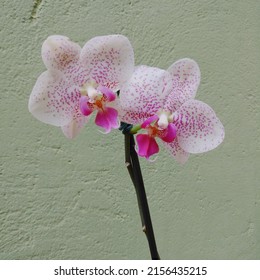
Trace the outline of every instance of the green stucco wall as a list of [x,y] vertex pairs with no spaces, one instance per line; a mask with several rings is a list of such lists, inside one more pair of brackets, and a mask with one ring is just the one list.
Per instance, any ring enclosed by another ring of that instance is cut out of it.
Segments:
[[1,0],[0,56],[1,80],[0,104],[1,125],[0,250],[0,259],[149,259],[149,252],[145,236],[141,230],[135,193],[124,164],[123,136],[117,130],[108,135],[101,134],[91,122],[74,141],[67,140],[58,128],[41,123],[32,117],[27,108],[29,95],[37,78],[45,69],[40,56],[41,43],[51,34],[64,34],[82,45],[93,36],[119,33],[128,37],[134,47],[136,63],[166,68],[179,58],[188,57],[197,60],[203,77],[196,97],[212,106],[225,127],[226,137],[223,144],[215,150],[205,154],[191,156],[184,166],[179,165],[162,149],[159,158],[153,164],[141,159],[144,177],[160,254],[163,259],[260,259],[260,183],[259,103],[260,87],[260,1],[212,0],[116,0],[110,1],[72,0],[19,0]]

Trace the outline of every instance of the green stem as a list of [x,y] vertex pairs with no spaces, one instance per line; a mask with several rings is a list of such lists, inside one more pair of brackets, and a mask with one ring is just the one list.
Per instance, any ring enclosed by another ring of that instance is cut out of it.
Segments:
[[130,131],[131,134],[136,134],[141,128],[142,130],[141,125],[136,125],[132,127]]

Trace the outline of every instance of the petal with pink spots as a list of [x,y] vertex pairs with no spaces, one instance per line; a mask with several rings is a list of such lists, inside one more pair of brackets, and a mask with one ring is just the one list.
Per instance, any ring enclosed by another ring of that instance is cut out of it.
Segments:
[[77,108],[77,102],[79,95],[75,88],[70,86],[64,77],[60,72],[50,73],[48,70],[40,75],[36,82],[31,94],[29,101],[29,110],[33,115],[34,117],[43,122],[57,126],[62,126],[68,124],[73,118],[75,111]]
[[61,70],[65,68],[70,64],[74,62],[78,61],[80,55],[81,47],[77,44],[73,42],[68,38],[64,36],[58,35],[52,35],[47,38],[44,42],[42,46],[42,57],[43,61],[47,68],[48,69],[56,69]]
[[200,83],[200,71],[199,67],[195,61],[191,59],[185,58],[177,61],[167,70],[170,74],[172,78],[173,85],[170,94],[169,94],[164,106],[164,109],[174,112],[186,101],[195,97],[198,87]]
[[134,69],[134,55],[132,47],[129,41],[125,36],[119,35],[110,35],[108,36],[102,36],[96,37],[87,42],[83,48],[80,56],[80,60],[82,64],[89,72],[90,78],[96,81],[97,84],[107,87],[114,91],[119,90],[121,84],[129,79]]
[[189,100],[182,105],[176,112],[177,118],[175,122],[178,132],[178,141],[181,148],[187,152],[192,153],[200,153],[205,152],[211,150],[215,148],[223,141],[224,137],[224,128],[222,124],[211,107],[204,103],[200,101],[194,100]]
[[121,112],[120,119],[126,123],[135,124],[141,123],[153,115],[157,113],[163,106],[165,100],[170,90],[172,83],[169,73],[164,70],[157,68],[145,66],[137,66],[131,78],[122,87],[120,91],[120,98]]

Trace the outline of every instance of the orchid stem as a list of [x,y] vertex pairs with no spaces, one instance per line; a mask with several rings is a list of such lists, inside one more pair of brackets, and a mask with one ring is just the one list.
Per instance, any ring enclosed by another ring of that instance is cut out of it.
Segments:
[[138,204],[142,225],[143,230],[146,235],[148,242],[151,256],[152,260],[159,260],[160,258],[157,249],[153,228],[150,213],[147,199],[143,180],[139,161],[138,156],[135,150],[135,143],[134,136],[130,133],[125,133],[125,162],[130,176],[135,188],[137,197]]

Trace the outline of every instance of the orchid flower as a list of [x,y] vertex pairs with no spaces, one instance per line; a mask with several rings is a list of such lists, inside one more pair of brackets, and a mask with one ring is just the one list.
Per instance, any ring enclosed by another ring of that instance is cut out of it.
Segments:
[[39,120],[45,123],[60,127],[67,138],[74,138],[87,121],[93,112],[97,112],[95,120],[95,124],[103,128],[107,134],[113,128],[118,128],[119,124],[116,100],[116,93],[124,82],[131,77],[134,67],[134,56],[132,47],[128,39],[121,35],[113,35],[96,37],[87,42],[83,48],[66,37],[58,35],[54,35],[47,38],[42,47],[42,58],[47,70],[39,76],[30,96],[29,103],[29,111]]
[[136,125],[134,130],[145,129],[146,133],[138,134],[136,138],[138,147],[137,151],[140,156],[148,159],[153,155],[159,152],[159,147],[155,138],[160,138],[166,147],[179,163],[186,163],[190,153],[202,153],[216,148],[224,139],[224,128],[220,121],[211,107],[204,103],[194,99],[200,82],[200,71],[197,63],[193,60],[185,58],[176,62],[166,71],[161,69],[145,66],[137,66],[130,80],[120,90],[121,120],[127,123]]

